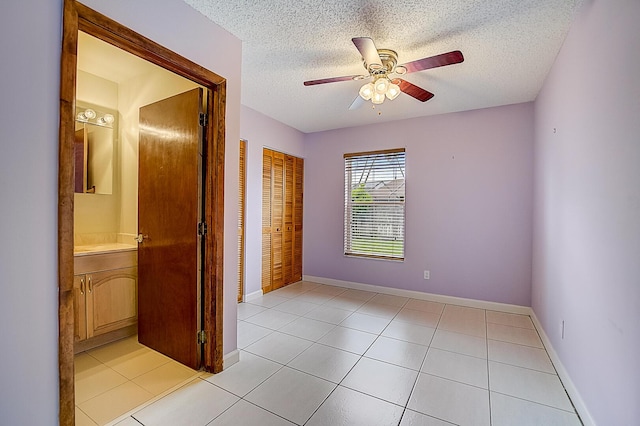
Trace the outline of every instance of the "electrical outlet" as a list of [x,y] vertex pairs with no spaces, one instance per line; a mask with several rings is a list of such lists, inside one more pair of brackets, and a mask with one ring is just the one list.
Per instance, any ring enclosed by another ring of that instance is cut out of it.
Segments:
[[430,278],[430,271],[428,270],[424,270],[424,278],[425,280],[429,280]]
[[563,319],[560,324],[560,336],[563,341],[565,334],[565,322]]

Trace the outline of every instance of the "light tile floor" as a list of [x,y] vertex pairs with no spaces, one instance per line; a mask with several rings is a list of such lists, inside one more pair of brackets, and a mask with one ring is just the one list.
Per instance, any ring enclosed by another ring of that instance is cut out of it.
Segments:
[[200,376],[202,374],[187,367],[138,343],[136,335],[105,346],[77,354],[75,358],[75,380],[76,426],[104,425],[135,409],[144,405]]
[[[118,426],[186,425],[280,426],[291,425],[325,426],[512,425],[577,426],[581,424],[529,317],[525,316],[328,286],[302,281],[238,306],[238,343],[241,361],[217,375],[204,374],[120,420]],[[104,365],[111,363],[116,374],[101,371],[99,381],[113,388],[137,385],[146,397],[161,389],[135,377],[128,367],[103,358]],[[109,393],[85,384],[87,391],[77,405],[81,415],[87,413],[90,401]],[[99,354],[88,353],[84,361],[89,366],[101,361]],[[142,397],[127,388],[132,403]],[[150,366],[157,361],[153,355],[146,355]]]

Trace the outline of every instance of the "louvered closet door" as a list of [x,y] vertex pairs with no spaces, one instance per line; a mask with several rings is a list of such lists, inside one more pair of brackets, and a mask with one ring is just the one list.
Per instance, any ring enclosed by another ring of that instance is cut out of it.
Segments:
[[302,159],[270,150],[264,148],[263,155],[263,223],[262,258],[262,288],[264,293],[274,290],[302,279],[302,219],[303,163]]
[[272,283],[271,262],[272,264],[271,247],[271,198],[272,176],[272,167],[273,159],[271,150],[265,149],[263,153],[263,169],[262,192],[262,282],[262,286],[263,294],[273,290]]
[[280,288],[284,285],[283,255],[284,195],[284,185],[285,181],[284,176],[284,154],[273,151],[272,178],[271,211],[271,242],[272,264],[272,284],[273,290]]
[[293,224],[294,228],[293,239],[293,251],[292,274],[292,282],[300,281],[302,278],[302,263],[303,241],[302,237],[303,233],[303,174],[303,159],[299,158],[295,158],[293,176],[293,186],[294,190],[293,199]]
[[284,204],[284,219],[283,256],[283,275],[285,285],[293,282],[293,259],[294,255],[293,248],[294,224],[293,222],[294,210],[294,156],[285,155],[284,172],[285,179]]
[[238,210],[238,293],[237,298],[238,302],[242,302],[244,294],[244,276],[245,254],[245,211],[246,189],[246,141],[240,139],[239,166],[239,187]]

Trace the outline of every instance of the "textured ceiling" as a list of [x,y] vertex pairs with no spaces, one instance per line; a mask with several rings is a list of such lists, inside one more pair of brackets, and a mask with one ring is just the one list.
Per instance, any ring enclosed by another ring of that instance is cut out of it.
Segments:
[[[563,42],[575,12],[583,0],[422,0],[369,1],[253,0],[183,0],[243,41],[242,84],[242,104],[304,132],[309,132],[530,101],[534,100]],[[408,74],[404,78],[436,95],[429,102],[422,103],[404,94],[373,109],[370,103],[352,112],[348,109],[363,82],[350,81],[305,87],[303,81],[330,77],[361,74],[365,71],[358,51],[350,40],[354,37],[371,37],[379,48],[395,49],[401,63],[460,49],[465,57],[464,63]]]

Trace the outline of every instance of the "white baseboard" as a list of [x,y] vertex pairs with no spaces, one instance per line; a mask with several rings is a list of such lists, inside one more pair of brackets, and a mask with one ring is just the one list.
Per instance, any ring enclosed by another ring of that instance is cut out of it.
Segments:
[[417,299],[477,308],[520,314],[529,315],[531,311],[529,307],[517,305],[449,296],[402,289],[338,280],[327,278],[304,275],[302,281],[307,281],[347,288],[368,291]]
[[362,290],[417,299],[457,305],[526,315],[530,316],[540,336],[554,366],[584,426],[596,426],[596,425],[578,391],[555,351],[549,339],[531,307],[479,300],[434,294],[410,290],[399,289],[320,277],[304,275],[302,281],[307,281],[346,288]]
[[237,349],[223,356],[223,371],[240,361],[240,351]]
[[263,292],[261,288],[260,290],[244,295],[243,300],[245,302],[247,302],[254,299],[262,296],[263,294]]
[[574,384],[556,352],[553,347],[547,335],[532,308],[530,312],[529,314],[540,336],[550,358],[565,389],[571,400],[577,412],[581,419],[584,426],[596,426],[595,422],[591,416],[587,407]]

